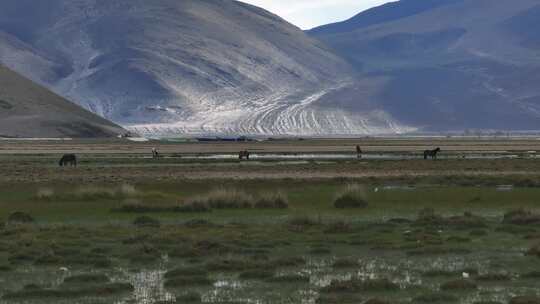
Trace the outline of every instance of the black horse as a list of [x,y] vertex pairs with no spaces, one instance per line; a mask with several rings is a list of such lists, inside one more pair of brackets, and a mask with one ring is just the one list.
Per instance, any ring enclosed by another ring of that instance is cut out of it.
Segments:
[[358,159],[362,158],[362,153],[363,153],[361,148],[358,144],[356,147],[357,157]]
[[66,166],[68,165],[76,167],[77,165],[77,159],[76,155],[72,154],[66,154],[60,159],[59,164],[59,166]]
[[437,159],[437,154],[442,150],[439,147],[433,150],[428,150],[424,151],[424,159],[428,160],[428,157],[430,157],[435,160]]
[[240,151],[239,154],[239,159],[241,160],[245,158],[248,160],[249,160],[250,156],[250,152],[246,150],[242,151]]

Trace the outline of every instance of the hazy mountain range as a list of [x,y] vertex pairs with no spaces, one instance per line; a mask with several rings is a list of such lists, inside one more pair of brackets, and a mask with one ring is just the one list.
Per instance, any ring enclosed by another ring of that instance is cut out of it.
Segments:
[[0,62],[21,74],[88,109],[111,120],[141,133],[153,135],[198,134],[346,135],[391,134],[406,132],[462,130],[468,128],[526,130],[540,127],[540,7],[537,0],[494,1],[490,0],[403,0],[366,11],[345,22],[329,25],[304,32],[275,15],[256,7],[230,0],[47,0],[5,0],[0,3]]
[[401,123],[432,131],[461,130],[468,128],[514,130],[538,130],[540,126],[540,16],[540,3],[536,0],[402,0],[368,10],[346,21],[313,29],[308,32],[330,46],[364,75],[371,79],[384,79],[379,96],[372,96],[381,107]]

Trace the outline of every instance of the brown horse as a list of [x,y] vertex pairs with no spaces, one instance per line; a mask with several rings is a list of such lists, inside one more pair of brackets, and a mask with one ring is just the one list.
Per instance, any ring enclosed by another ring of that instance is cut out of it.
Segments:
[[70,165],[76,167],[77,165],[77,159],[76,155],[72,154],[66,154],[60,159],[59,164],[60,168],[61,167]]
[[239,159],[242,160],[243,160],[245,157],[248,161],[250,157],[250,152],[246,150],[244,150],[239,152]]

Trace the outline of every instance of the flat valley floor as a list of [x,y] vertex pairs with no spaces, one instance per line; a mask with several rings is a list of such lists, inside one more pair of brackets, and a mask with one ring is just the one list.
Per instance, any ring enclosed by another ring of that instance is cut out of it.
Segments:
[[[386,139],[280,140],[258,142],[132,142],[121,140],[65,141],[0,141],[0,303],[513,303],[540,303],[540,153],[540,140],[523,138],[493,139],[412,138]],[[65,153],[77,154],[78,167],[58,167],[58,160]],[[423,160],[423,150],[442,148],[437,160]],[[241,149],[252,152],[249,160],[238,160]],[[160,158],[152,159],[152,147],[160,152]],[[359,144],[363,152],[359,159],[354,148]]]

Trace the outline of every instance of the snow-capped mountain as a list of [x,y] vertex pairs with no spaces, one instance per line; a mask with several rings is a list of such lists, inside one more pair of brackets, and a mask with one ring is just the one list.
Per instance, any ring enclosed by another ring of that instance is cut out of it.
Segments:
[[256,7],[232,0],[87,0],[2,0],[0,4],[0,62],[90,110],[140,133],[165,136],[181,133],[202,134],[222,133],[311,135],[386,134],[414,130],[397,121],[367,96],[374,90],[369,81],[358,83],[353,68],[323,44],[277,16]]

